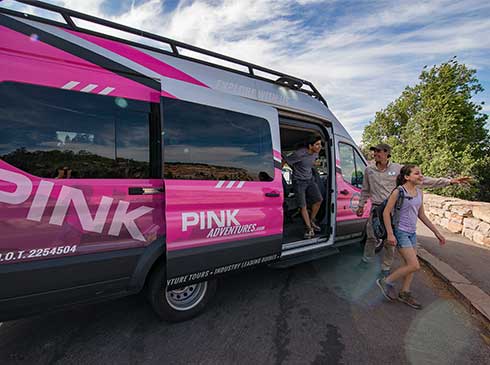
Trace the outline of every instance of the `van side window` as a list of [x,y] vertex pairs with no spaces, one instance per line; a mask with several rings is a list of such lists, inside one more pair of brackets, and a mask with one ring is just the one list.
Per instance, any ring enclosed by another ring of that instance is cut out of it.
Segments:
[[340,165],[342,172],[343,179],[348,183],[359,188],[362,188],[364,170],[366,166],[362,159],[358,153],[353,146],[343,143],[339,143],[339,155]]
[[356,173],[354,181],[351,183],[355,186],[359,188],[362,188],[364,174],[366,166],[365,162],[362,159],[359,154],[355,149],[354,152],[354,157],[356,169]]
[[53,178],[148,178],[150,174],[150,130],[149,125],[150,103],[94,94],[33,85],[9,82],[2,82],[0,86],[0,159],[26,172],[40,177]]
[[245,114],[179,100],[165,98],[163,105],[164,154],[164,176],[168,179],[264,181],[272,181],[274,176],[274,168],[272,150],[272,143],[269,123],[265,119]]

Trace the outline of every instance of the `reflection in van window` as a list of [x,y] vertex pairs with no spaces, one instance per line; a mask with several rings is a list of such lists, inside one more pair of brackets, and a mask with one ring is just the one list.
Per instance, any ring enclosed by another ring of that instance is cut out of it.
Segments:
[[362,188],[364,174],[366,166],[364,162],[358,153],[354,149],[354,155],[356,168],[356,172],[354,177],[351,180],[352,185],[353,185],[359,188]]
[[362,159],[354,148],[350,145],[343,143],[339,143],[339,155],[340,165],[342,173],[343,179],[348,183],[359,188],[362,188],[364,169],[365,171],[365,165]]
[[55,178],[148,178],[150,169],[149,146],[149,123],[150,103],[131,100],[125,100],[125,108],[121,108],[112,97],[19,83],[5,82],[0,84],[0,159],[26,172],[40,177]]
[[269,124],[266,119],[240,113],[173,99],[165,99],[163,107],[164,133],[164,172],[167,179],[227,180],[258,181],[272,181],[274,176],[274,169],[272,151],[272,144]]

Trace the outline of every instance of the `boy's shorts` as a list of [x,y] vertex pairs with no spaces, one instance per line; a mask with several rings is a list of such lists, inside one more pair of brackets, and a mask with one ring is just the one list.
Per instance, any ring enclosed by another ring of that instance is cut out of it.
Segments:
[[306,207],[307,203],[307,199],[308,197],[308,202],[315,203],[319,202],[323,200],[321,193],[318,186],[314,180],[315,179],[307,180],[298,180],[300,179],[294,181],[294,190],[297,202],[300,208]]
[[404,231],[399,229],[395,229],[394,232],[397,242],[397,247],[400,248],[416,248],[416,233],[414,232],[412,233]]

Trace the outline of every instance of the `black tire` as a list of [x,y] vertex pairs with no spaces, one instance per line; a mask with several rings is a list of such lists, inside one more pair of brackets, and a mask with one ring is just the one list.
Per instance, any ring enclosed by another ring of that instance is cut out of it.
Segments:
[[217,289],[217,283],[215,279],[192,284],[185,287],[170,291],[166,291],[166,271],[165,266],[160,264],[152,273],[149,279],[147,290],[148,299],[153,309],[160,319],[170,322],[178,322],[187,320],[196,316],[202,312],[215,294]]

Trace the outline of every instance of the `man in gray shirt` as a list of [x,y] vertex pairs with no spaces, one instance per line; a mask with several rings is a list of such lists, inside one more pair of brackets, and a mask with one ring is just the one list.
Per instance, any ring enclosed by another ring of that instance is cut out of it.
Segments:
[[[321,228],[314,222],[323,200],[319,187],[316,183],[312,172],[315,162],[322,147],[322,141],[320,136],[314,136],[307,141],[306,147],[296,150],[292,155],[285,158],[285,160],[293,170],[293,183],[295,195],[299,206],[301,210],[301,214],[306,226],[306,230],[304,236],[305,239],[314,238],[315,232],[320,232]],[[306,197],[308,194],[308,200],[312,201],[311,216],[309,216],[307,209]]]
[[[391,152],[391,146],[385,143],[381,143],[371,149],[374,153],[375,164],[367,166],[365,170],[359,205],[356,214],[360,217],[363,215],[366,202],[370,198],[373,205],[379,205],[386,199],[396,187],[396,179],[403,165],[390,162]],[[370,262],[375,255],[375,251],[377,240],[374,234],[372,226],[372,215],[370,214],[366,227],[366,241],[362,261],[366,263]],[[456,184],[467,183],[470,179],[467,177],[453,179],[424,177],[422,187],[436,188]],[[381,269],[383,277],[388,275],[394,258],[394,252],[395,246],[389,245],[384,245],[384,250]]]

